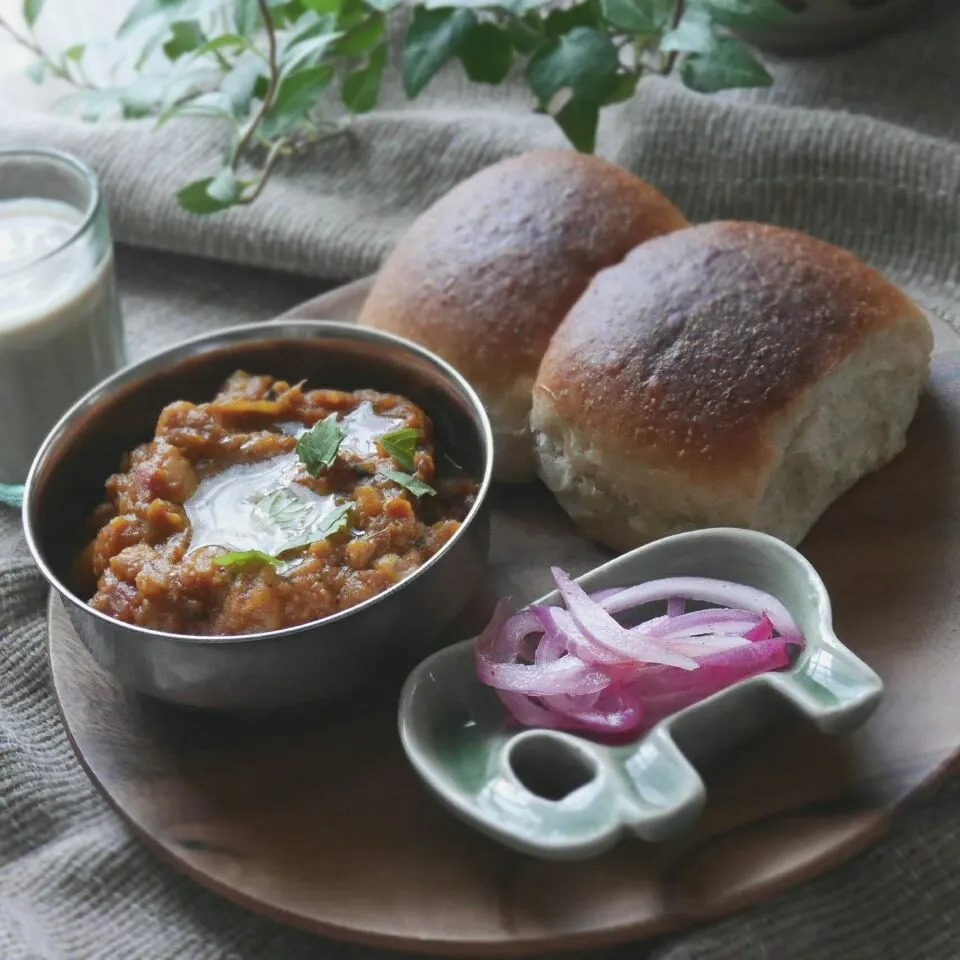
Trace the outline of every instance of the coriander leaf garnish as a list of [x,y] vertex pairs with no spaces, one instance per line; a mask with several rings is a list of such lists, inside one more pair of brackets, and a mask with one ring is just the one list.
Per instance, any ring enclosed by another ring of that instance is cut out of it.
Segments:
[[383,470],[382,475],[394,482],[402,486],[417,497],[425,495],[435,496],[437,491],[419,478],[406,473],[390,470]]
[[254,508],[255,512],[267,520],[279,526],[290,526],[309,517],[314,511],[314,507],[309,503],[304,501],[285,489],[279,489],[257,501]]
[[214,558],[214,562],[223,566],[244,566],[250,563],[265,563],[275,566],[280,562],[275,557],[258,550],[245,550],[225,553]]
[[379,438],[381,444],[390,456],[408,471],[413,471],[415,467],[413,459],[419,437],[419,431],[415,428],[402,428],[383,435]]
[[322,517],[307,530],[304,535],[284,545],[277,551],[279,555],[291,550],[304,547],[316,542],[324,540],[345,528],[348,523],[348,515],[353,507],[353,503],[347,503],[339,506]]
[[334,463],[341,442],[345,435],[344,429],[338,424],[336,413],[332,413],[323,420],[319,421],[299,438],[296,449],[298,456],[312,476],[316,476]]

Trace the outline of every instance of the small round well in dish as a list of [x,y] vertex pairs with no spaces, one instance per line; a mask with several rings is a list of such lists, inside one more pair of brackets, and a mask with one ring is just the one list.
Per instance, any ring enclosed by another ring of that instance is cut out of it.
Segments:
[[[167,701],[201,707],[242,708],[284,705],[346,694],[368,679],[402,668],[436,644],[437,636],[463,606],[481,575],[486,558],[488,529],[484,500],[490,483],[492,445],[489,422],[476,394],[456,372],[428,351],[395,337],[347,324],[297,321],[288,323],[239,327],[187,341],[109,378],[69,410],[45,441],[32,468],[24,498],[24,525],[30,547],[42,572],[63,597],[76,630],[97,661],[126,684]],[[237,369],[271,371],[293,384],[303,379],[333,390],[371,389],[408,398],[429,416],[437,446],[477,482],[477,492],[456,533],[414,572],[377,595],[323,619],[281,629],[234,636],[207,636],[152,629],[125,623],[93,608],[72,588],[72,563],[89,536],[86,520],[103,496],[104,481],[116,470],[123,454],[153,437],[159,413],[173,401],[207,402]]]

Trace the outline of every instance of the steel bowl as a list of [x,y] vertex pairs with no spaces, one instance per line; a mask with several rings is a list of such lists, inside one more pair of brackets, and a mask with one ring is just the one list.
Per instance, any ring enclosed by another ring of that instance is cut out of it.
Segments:
[[[398,690],[404,673],[426,653],[443,645],[442,633],[465,604],[483,574],[488,549],[489,519],[485,504],[491,480],[493,445],[490,423],[477,394],[455,370],[431,352],[395,336],[349,324],[319,321],[291,321],[236,327],[191,339],[109,377],[76,403],[51,430],[35,458],[25,486],[23,512],[26,539],[38,567],[63,600],[73,626],[97,663],[126,685],[167,702],[202,708],[269,708],[340,697],[371,681],[396,674]],[[165,405],[176,400],[209,401],[225,378],[237,368],[266,373],[294,382],[305,378],[314,386],[352,390],[366,388],[405,395],[432,417],[437,445],[480,483],[476,501],[456,535],[417,571],[375,597],[327,618],[287,629],[239,636],[186,636],[131,625],[98,612],[73,591],[71,569],[78,551],[89,537],[88,517],[104,495],[104,482],[118,467],[122,453],[153,437],[158,415]]]

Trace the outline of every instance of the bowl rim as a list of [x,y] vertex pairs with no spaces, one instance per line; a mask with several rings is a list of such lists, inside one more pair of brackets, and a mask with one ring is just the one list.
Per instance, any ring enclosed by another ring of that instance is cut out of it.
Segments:
[[[146,637],[191,645],[243,644],[292,636],[349,618],[394,595],[442,561],[458,541],[464,536],[483,508],[492,483],[494,448],[492,427],[486,410],[475,389],[453,366],[428,349],[397,335],[336,320],[279,318],[273,321],[262,321],[222,328],[185,339],[120,369],[91,388],[62,415],[48,433],[35,456],[25,482],[21,511],[24,534],[31,556],[45,578],[69,604],[109,626],[120,628]],[[215,354],[220,349],[243,343],[255,344],[259,340],[289,340],[310,339],[310,331],[318,335],[328,331],[340,339],[392,345],[418,357],[434,367],[464,395],[480,433],[484,467],[475,501],[457,531],[437,552],[411,574],[361,603],[323,618],[276,630],[234,635],[223,634],[211,635],[173,633],[126,622],[98,611],[68,588],[49,566],[37,541],[40,522],[32,523],[40,468],[80,413],[126,386],[135,385],[146,376],[193,357]],[[293,330],[303,331],[304,337],[291,335]]]

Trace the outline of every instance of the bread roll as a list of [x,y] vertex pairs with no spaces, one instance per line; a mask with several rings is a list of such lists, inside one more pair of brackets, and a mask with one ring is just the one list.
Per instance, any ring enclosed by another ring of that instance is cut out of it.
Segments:
[[762,530],[796,545],[830,503],[865,474],[883,466],[901,451],[928,370],[933,334],[925,315],[906,295],[852,254],[798,232],[750,223],[718,222],[683,230],[641,245],[620,264],[599,274],[557,330],[538,370],[531,417],[541,476],[573,519],[590,535],[616,549],[626,550],[663,536],[704,526],[729,525]]
[[495,435],[495,476],[502,481],[534,480],[535,466],[529,428],[531,390],[541,357],[554,330],[598,270],[620,261],[627,252],[649,238],[688,225],[677,209],[652,187],[615,164],[567,150],[540,150],[497,163],[458,185],[417,219],[387,259],[362,310],[359,323],[397,334],[426,346],[455,366],[475,387],[489,412]]

